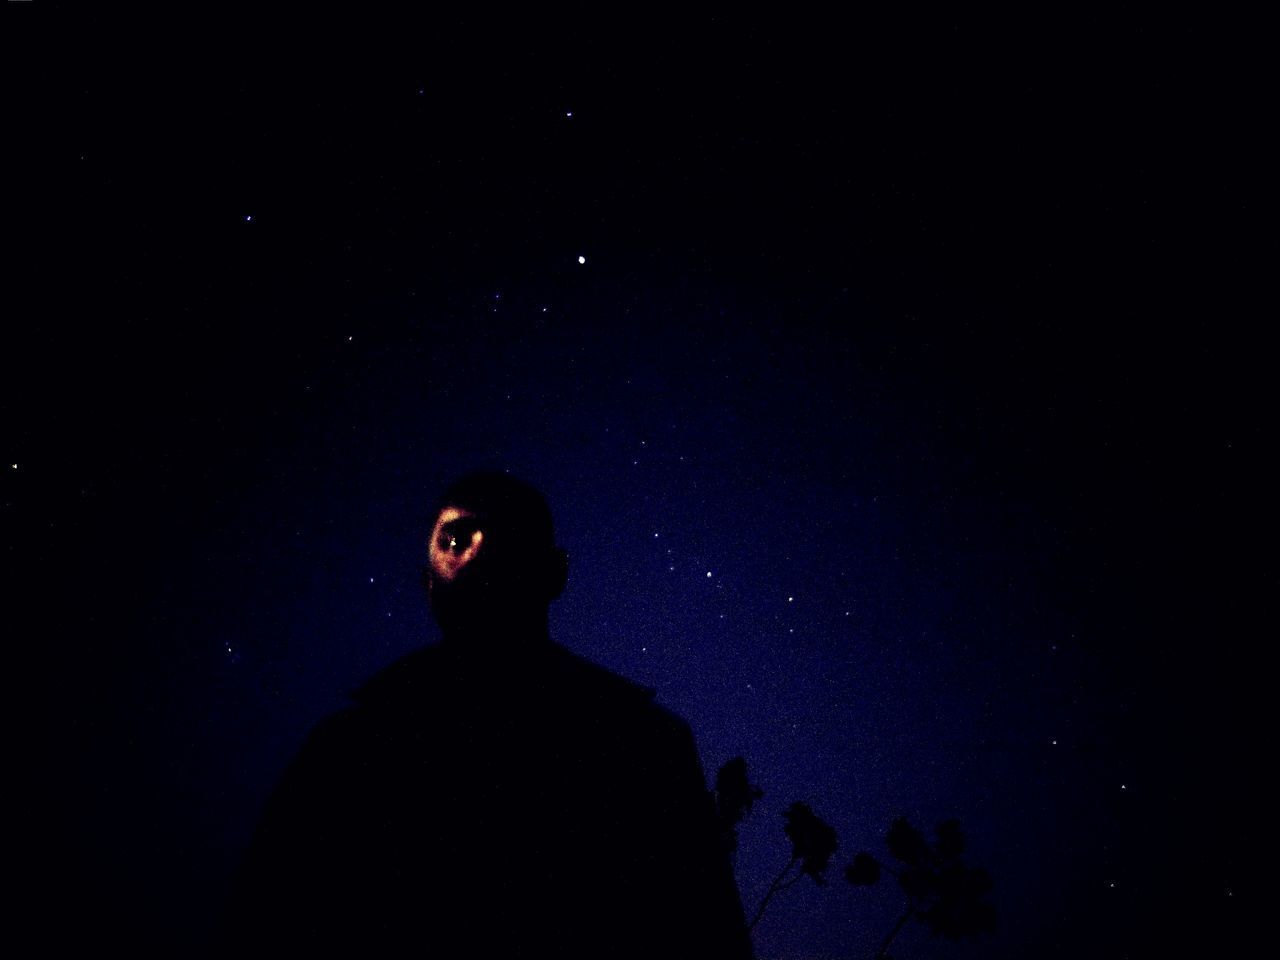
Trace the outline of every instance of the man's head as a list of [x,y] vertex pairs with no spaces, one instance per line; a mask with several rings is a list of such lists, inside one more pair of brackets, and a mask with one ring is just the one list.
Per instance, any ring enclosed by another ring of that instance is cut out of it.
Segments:
[[567,555],[555,543],[551,512],[543,496],[532,487],[501,472],[475,472],[462,477],[449,486],[436,504],[423,579],[427,596],[445,639],[499,646],[545,638],[547,605],[563,591],[567,575]]

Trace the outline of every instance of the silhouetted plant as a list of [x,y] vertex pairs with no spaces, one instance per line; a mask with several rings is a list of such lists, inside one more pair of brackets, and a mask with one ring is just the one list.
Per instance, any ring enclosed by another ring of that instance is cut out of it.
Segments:
[[936,842],[931,844],[904,818],[896,818],[885,837],[890,854],[904,866],[898,872],[884,866],[870,853],[860,852],[845,869],[846,880],[857,887],[877,883],[882,870],[895,874],[909,904],[887,936],[876,955],[877,960],[884,960],[891,944],[909,920],[914,916],[927,926],[933,935],[956,939],[993,932],[995,927],[995,908],[982,897],[991,890],[991,880],[985,871],[966,867],[961,861],[966,841],[957,820],[949,820],[936,827]]
[[808,874],[821,886],[826,882],[823,875],[838,846],[836,831],[814,814],[806,804],[798,801],[793,803],[784,816],[786,823],[784,830],[793,843],[793,855],[802,860],[802,872]]
[[[889,947],[912,917],[919,919],[933,935],[956,939],[995,931],[995,907],[984,899],[993,884],[985,870],[967,868],[962,861],[966,841],[957,819],[938,824],[932,844],[902,816],[894,820],[884,838],[890,854],[903,866],[898,870],[884,865],[869,852],[859,852],[844,869],[845,880],[856,887],[876,884],[884,872],[894,875],[907,898],[907,907],[878,949],[875,960],[887,960]],[[792,855],[768,889],[747,929],[754,930],[774,895],[809,875],[817,885],[826,885],[825,873],[838,846],[837,832],[813,812],[808,805],[797,800],[784,812],[784,831],[792,845]],[[737,851],[737,825],[765,793],[749,781],[745,759],[739,755],[726,763],[717,771],[715,797],[717,814],[728,850]]]
[[715,792],[717,814],[725,846],[732,853],[736,853],[738,843],[737,826],[746,814],[750,813],[755,802],[763,797],[763,790],[749,782],[745,760],[741,755],[726,762],[717,772]]
[[[825,885],[825,871],[838,846],[837,832],[812,812],[806,803],[795,801],[783,815],[785,823],[784,830],[792,844],[792,856],[770,886],[749,926],[752,930],[759,921],[772,897],[778,892],[789,887],[808,874],[818,885]],[[788,879],[787,875],[797,863],[801,869]]]

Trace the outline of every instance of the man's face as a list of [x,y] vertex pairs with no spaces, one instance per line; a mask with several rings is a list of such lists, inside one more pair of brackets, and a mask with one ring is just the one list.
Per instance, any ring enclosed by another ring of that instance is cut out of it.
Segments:
[[456,505],[448,505],[436,517],[428,547],[427,590],[432,612],[446,634],[490,634],[546,606],[548,599],[539,582],[539,556],[525,544],[512,539],[513,532],[481,513]]
[[470,642],[501,643],[503,636],[524,637],[542,621],[544,630],[548,604],[560,593],[567,577],[567,555],[563,549],[541,539],[518,519],[449,503],[436,516],[428,544],[428,561],[423,573],[430,608],[446,637],[468,637]]
[[446,506],[437,517],[429,540],[426,579],[428,599],[435,618],[447,636],[487,632],[493,613],[500,604],[495,604],[495,595],[499,593],[487,572],[492,565],[493,544],[484,518],[464,507]]

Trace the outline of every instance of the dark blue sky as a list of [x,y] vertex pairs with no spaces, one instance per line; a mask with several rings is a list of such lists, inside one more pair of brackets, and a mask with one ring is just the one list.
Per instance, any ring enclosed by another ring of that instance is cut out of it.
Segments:
[[[1139,956],[1235,928],[1245,827],[1227,817],[1246,782],[1248,710],[1238,664],[1269,567],[1255,564],[1262,359],[1248,342],[1247,254],[1231,228],[1250,212],[1248,193],[1205,173],[1224,155],[1248,155],[1243,101],[1247,63],[1213,89],[1174,50],[1193,41],[1191,28],[973,22],[867,23],[850,32],[710,21],[622,35],[590,23],[480,39],[473,24],[429,24],[430,42],[385,50],[375,68],[300,52],[294,61],[243,50],[234,62],[175,49],[125,55],[77,42],[15,70],[24,190],[10,223],[20,239],[5,396],[4,521],[40,616],[20,654],[38,783],[30,888],[36,905],[121,935],[200,941],[263,800],[309,727],[374,671],[436,636],[418,584],[431,501],[449,480],[473,467],[507,468],[546,492],[571,561],[569,587],[551,611],[553,636],[575,651],[649,685],[693,726],[708,772],[741,753],[766,798],[743,826],[737,876],[749,914],[788,855],[780,813],[801,798],[840,832],[829,888],[800,884],[778,897],[755,932],[760,957],[870,956],[902,907],[892,885],[856,891],[839,874],[859,849],[879,853],[891,819],[962,820],[972,863],[992,872],[1000,932],[977,946],[936,942],[908,927],[901,956]],[[87,19],[69,34],[80,42],[116,25]]]

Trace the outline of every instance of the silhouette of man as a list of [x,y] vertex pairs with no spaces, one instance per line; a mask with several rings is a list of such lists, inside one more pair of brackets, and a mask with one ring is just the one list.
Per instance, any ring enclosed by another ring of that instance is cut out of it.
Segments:
[[693,735],[684,720],[653,702],[653,692],[575,655],[549,638],[546,609],[566,585],[567,555],[555,543],[550,511],[539,492],[503,473],[474,473],[449,486],[436,511],[422,580],[443,639],[394,663],[354,693],[354,704],[318,724],[267,804],[230,901],[225,929],[231,945],[281,949],[349,947],[366,955],[751,958],[752,950],[728,856],[721,842]]

